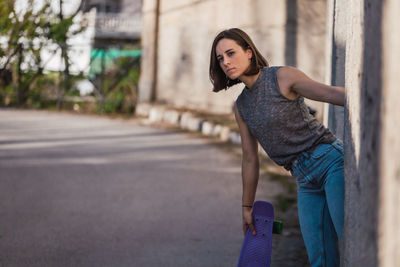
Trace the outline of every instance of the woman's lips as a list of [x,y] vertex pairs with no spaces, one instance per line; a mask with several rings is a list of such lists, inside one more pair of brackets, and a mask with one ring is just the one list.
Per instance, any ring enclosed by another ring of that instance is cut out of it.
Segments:
[[229,68],[231,69],[227,69],[227,72],[231,72],[236,68]]

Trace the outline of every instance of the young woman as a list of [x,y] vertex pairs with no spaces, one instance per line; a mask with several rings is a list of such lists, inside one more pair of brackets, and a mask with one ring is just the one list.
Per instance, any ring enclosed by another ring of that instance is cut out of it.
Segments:
[[234,28],[220,32],[213,41],[210,63],[210,79],[214,87],[213,91],[217,92],[240,82],[244,83],[245,87],[237,99],[234,106],[235,117],[240,130],[243,151],[242,166],[243,194],[242,198],[243,232],[250,228],[251,233],[256,234],[251,213],[259,177],[258,141],[272,160],[289,170],[296,179],[298,186],[298,212],[301,230],[308,254],[311,266],[339,266],[338,241],[341,237],[344,217],[343,213],[344,203],[343,145],[334,135],[310,114],[303,97],[342,106],[344,105],[344,88],[322,84],[311,79],[298,69],[286,66],[269,67],[267,62],[257,49],[247,34],[240,29]]

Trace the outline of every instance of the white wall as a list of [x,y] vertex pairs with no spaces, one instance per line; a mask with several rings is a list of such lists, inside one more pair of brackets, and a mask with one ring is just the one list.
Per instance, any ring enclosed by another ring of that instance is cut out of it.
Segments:
[[[297,67],[314,79],[324,83],[325,51],[325,35],[326,5],[325,0],[305,0],[297,1],[303,3],[298,10],[295,22],[288,22],[286,1],[278,0],[209,0],[205,1],[189,0],[160,0],[160,12],[159,23],[156,89],[156,101],[176,106],[215,112],[220,113],[231,113],[234,100],[243,88],[242,84],[217,93],[212,92],[212,85],[209,79],[209,64],[212,41],[219,32],[225,29],[237,27],[248,33],[256,45],[271,65],[286,65],[285,48],[291,50],[297,59]],[[154,40],[155,6],[156,0],[145,0],[143,6],[143,29],[142,40],[143,52],[139,98],[143,101],[149,101],[150,92],[153,80]],[[287,23],[295,23],[294,29],[297,34],[295,43],[291,43],[286,40]],[[322,121],[322,105],[310,102],[318,111],[318,117]],[[289,2],[297,6],[295,0]]]

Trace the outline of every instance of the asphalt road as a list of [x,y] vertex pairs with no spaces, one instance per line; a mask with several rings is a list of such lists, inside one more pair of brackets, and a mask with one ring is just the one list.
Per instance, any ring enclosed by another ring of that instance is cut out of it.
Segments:
[[41,111],[0,110],[0,266],[210,266],[236,266],[243,237],[241,233],[241,192],[240,165],[238,159],[201,139],[192,138],[186,134],[143,127],[129,121],[115,120],[92,116],[82,116]]

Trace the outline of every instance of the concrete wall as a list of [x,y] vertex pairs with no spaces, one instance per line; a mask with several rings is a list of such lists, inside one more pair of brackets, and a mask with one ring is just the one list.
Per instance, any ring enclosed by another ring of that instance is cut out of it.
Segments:
[[[225,92],[213,93],[211,84],[208,77],[209,60],[212,41],[218,32],[227,28],[238,27],[246,31],[252,38],[259,49],[272,65],[295,65],[316,80],[324,82],[324,66],[325,18],[326,0],[227,0],[160,0],[158,47],[155,100],[177,106],[211,111],[219,113],[231,113],[232,104],[244,85],[239,85]],[[155,0],[145,0],[143,4],[144,17],[143,44],[144,50],[149,50],[153,43],[151,33],[154,26],[154,15],[147,6],[154,6]],[[143,67],[141,77],[141,85],[142,101],[150,101],[148,89],[152,79],[153,72]],[[322,116],[321,104],[310,104],[319,111],[317,115]],[[151,55],[144,52],[143,61],[151,62]]]
[[[325,82],[328,84],[340,86],[345,86],[345,80],[346,44],[348,25],[348,14],[347,10],[340,8],[346,4],[347,0],[328,0],[327,27],[327,33],[326,48],[327,54],[326,63]],[[329,104],[325,104],[324,122],[335,135],[343,141],[344,136],[344,108],[339,106]]]
[[395,0],[378,1],[368,0],[352,0],[348,2],[341,2],[340,9],[348,13],[349,18],[346,47],[346,99],[347,105],[345,113],[345,170],[346,184],[345,207],[345,221],[342,266],[400,266],[400,234],[399,226],[400,220],[400,199],[398,191],[400,190],[400,143],[397,134],[400,129],[400,110],[398,102],[400,98],[398,87],[400,69],[398,65],[400,57],[400,33],[395,29],[400,22],[397,12],[400,8],[399,2]]
[[[345,175],[346,179],[344,243],[343,266],[377,266],[377,218],[379,184],[377,159],[379,155],[378,138],[379,120],[374,113],[380,110],[380,92],[373,92],[371,88],[366,87],[368,74],[364,67],[365,45],[364,26],[364,1],[353,0],[341,9],[349,9],[351,19],[351,23],[347,41],[346,62],[346,96],[347,106],[345,124]],[[366,95],[370,93],[368,109],[366,103]]]
[[[231,111],[233,101],[240,92],[241,86],[216,94],[211,91],[212,87],[208,77],[208,72],[211,44],[217,33],[225,28],[240,27],[248,33],[261,51],[272,64],[284,64],[284,56],[282,48],[284,46],[285,8],[284,1],[239,0],[221,1],[199,1],[191,0],[169,1],[161,1],[160,18],[159,61],[157,93],[157,100],[166,102],[174,105],[225,113]],[[270,18],[268,20],[262,19],[266,17]]]
[[378,243],[378,257],[380,266],[400,266],[400,207],[400,140],[398,134],[400,130],[400,106],[398,102],[400,98],[399,83],[400,85],[400,67],[399,63],[400,59],[400,34],[398,27],[400,24],[400,18],[398,14],[400,10],[400,1],[396,0],[386,0],[382,9],[383,16],[382,23],[382,95],[381,118],[381,155],[379,162],[381,167],[380,172],[380,196],[381,208],[378,215],[379,221],[378,236],[380,236]]
[[[287,43],[288,49],[295,50],[297,51],[295,66],[301,70],[314,80],[321,82],[325,82],[326,53],[325,44],[326,40],[327,0],[297,0],[297,13],[296,19],[297,21],[297,34],[296,43]],[[316,116],[319,121],[323,121],[323,115],[324,105],[323,103],[306,99],[305,103],[317,111]],[[291,65],[288,60],[285,64]]]

